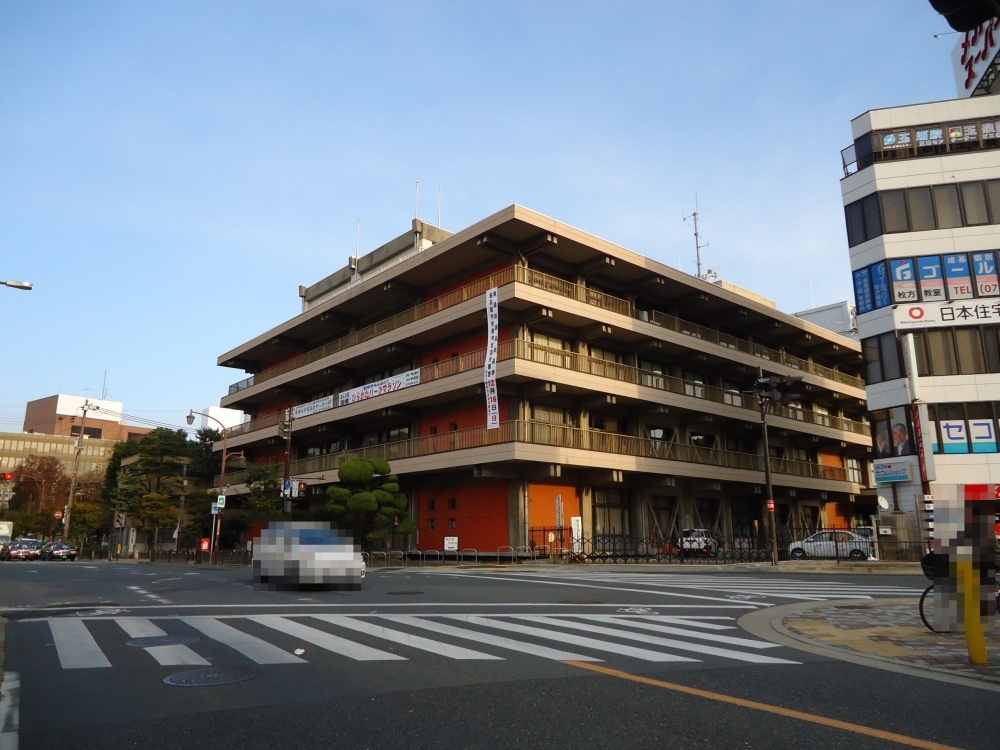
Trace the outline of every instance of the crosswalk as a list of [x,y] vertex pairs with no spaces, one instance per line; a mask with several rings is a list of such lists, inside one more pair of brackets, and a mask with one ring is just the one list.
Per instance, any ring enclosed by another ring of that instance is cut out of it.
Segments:
[[846,581],[778,579],[772,575],[756,576],[724,575],[705,573],[642,573],[603,571],[599,569],[583,569],[558,569],[550,571],[505,571],[501,573],[455,573],[499,581],[585,585],[589,583],[604,585],[624,585],[641,588],[654,593],[688,592],[704,595],[718,595],[730,600],[751,601],[761,599],[804,601],[819,601],[837,599],[868,599],[876,597],[919,597],[924,589],[904,586],[886,585],[864,585]]
[[220,659],[232,661],[233,654],[258,665],[300,664],[337,657],[359,662],[405,662],[429,657],[460,661],[501,661],[520,655],[555,661],[599,662],[612,658],[658,663],[688,663],[723,660],[759,665],[799,664],[765,653],[780,646],[741,635],[732,617],[663,615],[650,610],[642,614],[536,614],[531,612],[512,614],[255,614],[224,616],[116,617],[47,618],[59,665],[63,670],[111,669],[115,660],[132,665],[135,660],[126,655],[129,645],[145,651],[152,666],[218,666]]

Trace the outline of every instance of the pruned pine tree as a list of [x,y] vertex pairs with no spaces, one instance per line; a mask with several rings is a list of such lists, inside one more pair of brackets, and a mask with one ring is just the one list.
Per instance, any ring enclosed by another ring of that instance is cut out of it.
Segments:
[[330,487],[327,492],[329,499],[325,508],[349,526],[353,526],[369,544],[390,541],[393,534],[404,535],[412,533],[416,528],[412,521],[403,515],[408,505],[408,498],[401,492],[398,477],[392,473],[389,463],[383,459],[350,459],[338,468],[339,484]]

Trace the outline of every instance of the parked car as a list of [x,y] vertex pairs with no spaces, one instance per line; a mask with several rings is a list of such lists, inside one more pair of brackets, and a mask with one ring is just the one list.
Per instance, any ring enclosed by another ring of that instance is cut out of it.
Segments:
[[10,543],[9,547],[5,548],[3,560],[34,560],[38,559],[42,543],[36,540],[17,540]]
[[77,551],[75,547],[65,542],[59,541],[45,543],[39,551],[39,559],[44,560],[67,560],[74,561],[77,556]]
[[679,546],[682,554],[691,555],[696,555],[715,556],[718,551],[718,541],[707,529],[699,528],[682,529]]
[[875,556],[875,544],[873,540],[852,532],[837,530],[828,530],[815,533],[800,541],[793,541],[788,547],[789,554],[792,559],[800,560],[808,558],[846,558],[857,561],[864,560]]

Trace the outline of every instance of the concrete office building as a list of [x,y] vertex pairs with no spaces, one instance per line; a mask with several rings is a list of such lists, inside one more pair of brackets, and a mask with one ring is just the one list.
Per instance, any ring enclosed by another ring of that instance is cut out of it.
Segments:
[[[492,551],[540,543],[543,531],[577,524],[587,539],[672,537],[683,527],[705,527],[726,538],[764,528],[766,498],[761,419],[753,384],[759,373],[802,377],[800,399],[768,416],[777,522],[811,530],[824,523],[866,522],[875,502],[868,488],[870,446],[860,348],[854,341],[775,309],[773,303],[723,283],[710,283],[519,206],[511,206],[454,234],[415,219],[411,230],[309,287],[299,287],[303,312],[219,357],[219,365],[243,369],[249,376],[233,384],[220,403],[250,416],[228,436],[228,446],[256,463],[284,463],[286,441],[279,436],[279,420],[292,409],[291,476],[309,487],[298,507],[319,506],[347,456],[386,457],[402,481],[419,532],[405,543],[440,551],[447,544]],[[241,473],[229,473],[226,480],[238,495]]]
[[[859,328],[866,364],[867,396],[874,438],[876,480],[885,514],[905,513],[917,536],[923,534],[926,495],[953,493],[957,484],[1000,483],[1000,291],[997,266],[1000,247],[1000,97],[988,93],[995,76],[995,22],[959,41],[956,68],[959,91],[968,98],[872,110],[852,120],[853,145],[843,151],[845,174],[842,185]],[[974,54],[973,38],[992,49]]]

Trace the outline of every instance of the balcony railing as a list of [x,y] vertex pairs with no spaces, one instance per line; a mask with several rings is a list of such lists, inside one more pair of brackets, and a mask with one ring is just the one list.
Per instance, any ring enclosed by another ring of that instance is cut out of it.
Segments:
[[[586,450],[623,456],[660,459],[722,468],[764,472],[764,460],[762,456],[594,430],[586,430],[565,425],[520,420],[502,422],[498,429],[475,428],[422,437],[296,460],[291,463],[291,474],[296,477],[309,473],[333,471],[350,458],[399,460],[512,443],[523,443],[570,449]],[[772,458],[771,469],[774,474],[845,482],[849,481],[847,470],[808,462]],[[233,484],[242,483],[246,472],[227,473],[227,480]]]
[[231,395],[355,346],[379,335],[390,332],[484,294],[488,289],[518,282],[570,299],[691,336],[705,342],[750,355],[859,389],[864,389],[864,381],[860,378],[765,347],[661,312],[638,309],[626,300],[534,270],[518,266],[503,270],[398,314],[253,375],[228,387]]
[[[498,361],[506,361],[514,358],[535,362],[617,381],[749,410],[758,411],[757,396],[728,390],[601,359],[543,346],[521,340],[508,340],[498,346]],[[772,414],[813,425],[824,426],[864,436],[870,436],[869,424],[830,415],[774,404]],[[485,361],[485,349],[422,367],[419,382],[424,383],[452,376],[466,371],[482,369]],[[230,436],[244,434],[274,426],[278,423],[281,414],[272,414],[232,428]],[[338,408],[334,397],[334,408]]]

